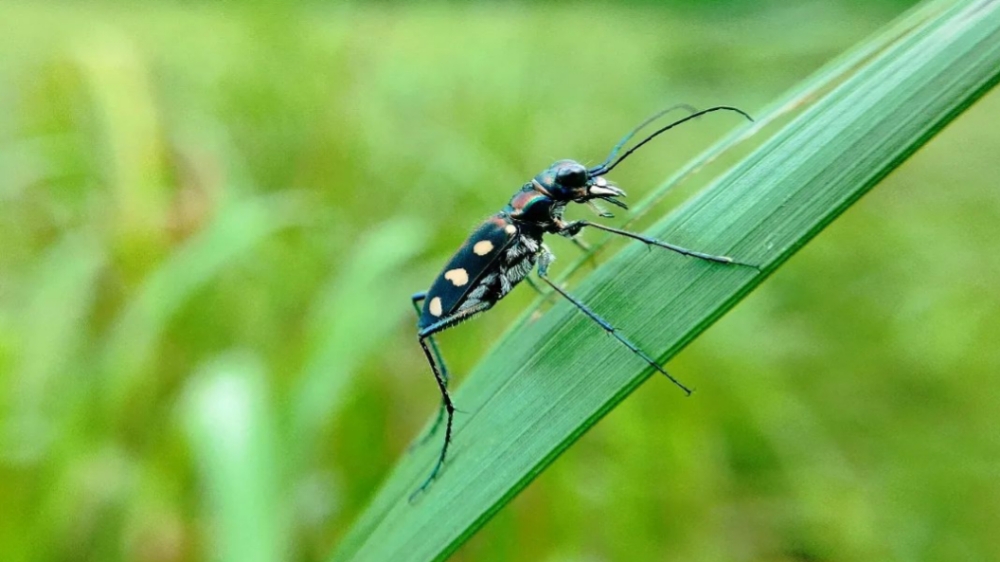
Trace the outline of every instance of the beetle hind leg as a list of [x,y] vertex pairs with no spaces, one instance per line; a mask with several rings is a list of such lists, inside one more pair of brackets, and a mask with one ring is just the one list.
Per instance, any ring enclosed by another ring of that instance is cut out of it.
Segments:
[[[439,416],[444,417],[445,433],[444,442],[431,472],[419,487],[411,494],[410,499],[411,503],[434,482],[443,468],[452,439],[455,408],[447,388],[447,380],[444,375],[437,360],[440,354],[436,352],[436,345],[428,345],[428,340],[433,342],[432,336],[437,333],[453,326],[460,322],[486,310],[494,303],[485,301],[444,318],[435,323],[420,330],[418,334],[418,341],[430,365],[442,397],[443,410],[439,410]],[[418,300],[415,294],[414,303]],[[438,421],[433,426],[439,426]]]
[[439,410],[438,417],[429,434],[420,440],[425,442],[434,432],[440,423],[443,416],[447,419],[446,425],[445,440],[434,466],[431,472],[423,482],[409,497],[411,503],[432,484],[439,474],[444,464],[452,436],[454,413],[455,409],[447,389],[447,383],[435,361],[434,354],[426,342],[431,336],[421,334],[418,339],[427,359],[430,364],[442,396],[442,406]]
[[[436,418],[430,429],[422,436],[409,446],[410,451],[424,444],[428,441],[436,434],[444,420],[446,412],[446,404],[444,399],[442,399]],[[449,384],[450,378],[448,370],[435,339],[432,335],[427,337],[430,344],[430,348],[438,367],[446,390]],[[416,293],[412,297],[412,303],[419,318],[421,310],[419,303],[426,299],[427,292]]]

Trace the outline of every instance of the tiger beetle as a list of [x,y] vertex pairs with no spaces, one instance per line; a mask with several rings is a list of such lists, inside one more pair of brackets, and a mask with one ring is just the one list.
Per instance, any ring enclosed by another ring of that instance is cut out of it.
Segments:
[[[594,200],[600,200],[627,210],[626,204],[618,199],[626,193],[603,177],[634,152],[657,136],[681,124],[711,112],[722,111],[735,112],[752,121],[749,115],[736,107],[718,106],[698,111],[684,104],[665,109],[649,118],[622,138],[603,163],[589,169],[575,160],[559,160],[537,175],[517,191],[503,210],[489,218],[477,228],[449,261],[427,291],[413,295],[412,300],[418,314],[418,340],[429,363],[442,396],[442,402],[435,422],[422,442],[435,434],[442,421],[446,419],[444,442],[432,471],[421,485],[410,497],[411,501],[430,486],[438,476],[444,464],[452,436],[455,407],[448,391],[449,375],[433,336],[489,309],[507,294],[537,266],[538,277],[641,359],[690,396],[691,390],[671,375],[653,359],[587,306],[550,279],[547,271],[555,257],[542,241],[545,234],[555,234],[575,240],[582,229],[590,227],[709,262],[750,266],[727,257],[698,252],[636,233],[584,220],[565,221],[563,215],[568,203],[586,204],[601,217],[613,216],[596,205]],[[648,124],[674,109],[685,109],[692,113],[657,130],[618,157],[623,146]]]

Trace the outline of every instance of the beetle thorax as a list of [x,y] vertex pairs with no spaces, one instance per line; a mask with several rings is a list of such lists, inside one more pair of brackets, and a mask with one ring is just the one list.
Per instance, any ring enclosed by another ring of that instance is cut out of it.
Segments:
[[560,221],[564,213],[567,202],[554,199],[548,194],[537,188],[533,181],[523,186],[510,200],[505,211],[511,218],[521,224],[532,225],[546,229]]

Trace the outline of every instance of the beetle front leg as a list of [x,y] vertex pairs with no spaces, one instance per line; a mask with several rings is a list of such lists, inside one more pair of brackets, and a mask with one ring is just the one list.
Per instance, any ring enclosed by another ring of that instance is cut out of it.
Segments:
[[655,246],[670,250],[685,256],[692,257],[716,263],[749,267],[760,270],[758,266],[737,261],[730,257],[710,254],[692,250],[646,236],[642,234],[615,228],[604,225],[583,220],[579,220],[564,224],[558,234],[571,236],[576,234],[585,227],[591,227],[621,236],[626,237],[640,241],[650,246]]
[[559,229],[556,233],[561,236],[572,238],[576,237],[584,227],[592,224],[582,220],[578,220],[569,222],[559,221],[555,223]]

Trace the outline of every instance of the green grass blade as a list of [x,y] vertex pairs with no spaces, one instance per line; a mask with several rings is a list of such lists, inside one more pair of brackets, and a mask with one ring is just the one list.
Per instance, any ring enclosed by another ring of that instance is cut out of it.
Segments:
[[175,253],[147,278],[138,295],[117,321],[106,346],[104,361],[110,380],[106,398],[108,404],[123,405],[130,402],[125,398],[142,385],[143,362],[150,359],[160,335],[171,318],[194,292],[205,285],[227,265],[248,255],[255,245],[281,229],[293,224],[301,204],[298,198],[287,195],[251,197],[234,201],[224,206],[210,226],[187,243],[183,249]]
[[206,515],[214,529],[214,559],[226,562],[273,562],[286,559],[288,534],[288,517],[283,509],[280,479],[282,453],[278,444],[276,418],[263,368],[253,357],[234,353],[222,356],[202,368],[190,382],[181,416],[199,469],[200,483],[206,491]]
[[[397,274],[403,264],[422,248],[426,232],[420,224],[412,221],[394,221],[373,227],[367,237],[359,241],[344,269],[338,271],[324,290],[307,324],[306,335],[311,351],[293,392],[291,415],[291,432],[295,437],[297,455],[315,450],[322,431],[339,412],[350,384],[351,377],[364,357],[378,349],[389,331],[399,323],[401,315],[412,322],[412,309],[394,310],[395,314],[385,313],[381,300],[357,298],[361,295],[387,292],[383,287],[408,282]],[[360,332],[352,328],[364,324],[367,329]]]
[[38,260],[37,269],[25,285],[34,288],[33,296],[24,304],[21,323],[21,334],[23,338],[22,358],[14,378],[18,400],[10,402],[10,411],[6,413],[9,430],[4,432],[3,449],[8,458],[16,458],[24,462],[43,457],[58,434],[55,420],[67,410],[67,401],[75,387],[60,378],[61,374],[73,369],[73,353],[86,343],[88,336],[85,322],[94,300],[93,291],[106,260],[105,252],[89,233],[72,232],[56,243]]
[[[760,264],[764,272],[703,263],[632,244],[572,291],[660,360],[668,360],[929,139],[1000,80],[1000,2],[957,2],[872,59],[693,200],[650,229],[649,233],[677,244]],[[483,360],[454,397],[458,407],[467,412],[458,417],[452,457],[437,484],[413,506],[406,499],[431,467],[436,443],[404,458],[333,556],[334,560],[429,560],[445,558],[592,425],[645,380],[652,371],[564,301],[536,321],[511,334]],[[670,426],[669,404],[665,404],[661,430]]]

